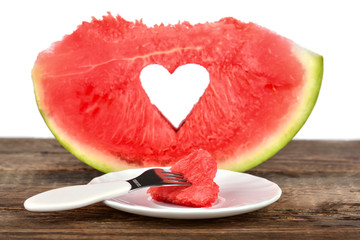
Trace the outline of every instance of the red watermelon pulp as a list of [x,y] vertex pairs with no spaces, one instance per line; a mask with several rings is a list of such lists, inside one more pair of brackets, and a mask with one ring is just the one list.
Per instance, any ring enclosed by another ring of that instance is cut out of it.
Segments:
[[[81,160],[97,169],[106,172],[137,167],[162,166],[171,166],[179,159],[198,149],[203,149],[209,152],[217,162],[219,168],[242,171],[252,168],[269,158],[289,142],[302,126],[312,111],[320,89],[323,66],[322,57],[303,48],[289,40],[253,23],[243,23],[233,18],[224,18],[217,22],[192,25],[186,22],[168,26],[160,25],[149,27],[140,21],[128,22],[119,16],[115,17],[109,14],[101,20],[94,19],[90,22],[84,22],[71,34],[52,44],[50,48],[39,54],[32,72],[35,93],[39,109],[48,126],[61,144]],[[191,63],[203,66],[209,73],[210,82],[204,93],[179,128],[175,129],[150,101],[140,82],[139,75],[143,68],[151,64],[163,65],[171,74],[180,66]]]
[[215,177],[217,170],[217,164],[210,154],[206,151],[200,149],[193,152],[181,159],[172,166],[171,170],[182,174],[192,185],[188,187],[181,186],[165,187],[151,187],[148,191],[151,195],[153,199],[160,201],[193,207],[209,207],[218,199],[219,187],[213,180]]

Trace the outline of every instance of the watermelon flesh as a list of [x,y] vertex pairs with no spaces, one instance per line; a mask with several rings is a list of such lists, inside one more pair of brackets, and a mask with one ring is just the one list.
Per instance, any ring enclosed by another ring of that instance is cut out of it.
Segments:
[[171,170],[182,174],[192,185],[188,187],[181,186],[167,187],[153,187],[149,188],[148,192],[154,200],[170,203],[192,207],[209,207],[218,199],[219,187],[213,180],[217,171],[217,166],[216,162],[210,154],[206,150],[198,149],[181,159],[172,166]]
[[[224,18],[217,22],[192,25],[186,22],[168,26],[160,25],[149,27],[141,22],[128,22],[119,16],[115,17],[109,14],[101,20],[94,19],[90,22],[85,22],[75,31],[39,54],[32,72],[35,93],[39,109],[48,126],[60,143],[81,160],[97,169],[105,172],[116,171],[129,168],[159,166],[171,166],[179,159],[198,149],[204,149],[212,155],[217,162],[219,168],[241,171],[245,171],[261,163],[273,155],[289,142],[304,123],[312,111],[320,89],[322,74],[322,57],[300,47],[291,41],[253,23],[243,23],[233,18]],[[150,101],[141,84],[139,77],[142,69],[151,64],[163,65],[171,74],[180,66],[187,64],[197,64],[204,67],[209,73],[210,82],[203,95],[179,128],[174,128]]]

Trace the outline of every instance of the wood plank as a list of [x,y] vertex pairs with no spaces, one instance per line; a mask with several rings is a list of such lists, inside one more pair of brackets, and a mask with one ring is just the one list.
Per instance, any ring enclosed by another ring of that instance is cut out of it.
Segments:
[[[291,142],[269,160],[252,170],[252,172],[281,172],[290,174],[298,174],[308,172],[328,172],[332,173],[337,172],[351,172],[356,173],[360,172],[358,160],[360,155],[360,141],[301,141],[297,140]],[[48,170],[91,169],[87,165],[78,160],[65,149],[54,139],[0,139],[0,169],[13,170],[37,170]]]
[[359,161],[360,157],[360,141],[303,141],[298,140],[296,141],[292,141],[285,147],[270,159],[258,167],[253,169],[254,170],[260,172],[265,172],[269,171],[274,172],[285,172],[290,175],[292,174],[313,173],[319,172],[326,173],[334,173],[338,172],[342,173],[346,172],[359,173],[360,169]]
[[34,213],[24,210],[22,204],[26,198],[36,193],[61,186],[86,183],[91,179],[102,174],[96,170],[92,169],[71,155],[53,139],[0,139],[0,239],[113,239],[119,237],[123,239],[186,239],[340,239],[360,239],[360,141],[293,141],[281,151],[266,162],[248,172],[263,177],[279,184],[283,191],[283,195],[278,202],[256,212],[225,218],[201,220],[176,220],[145,217],[114,210],[100,203],[85,208],[68,211],[51,213]]
[[53,171],[78,171],[76,170],[86,171],[91,169],[89,166],[80,161],[74,156],[72,155],[54,139],[0,139],[0,170],[31,171],[29,172],[38,171],[44,171],[48,172]]

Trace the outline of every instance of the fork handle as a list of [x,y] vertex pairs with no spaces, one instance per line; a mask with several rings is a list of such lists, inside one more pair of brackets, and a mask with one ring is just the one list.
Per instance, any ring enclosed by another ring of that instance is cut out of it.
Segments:
[[51,190],[41,193],[29,198],[24,202],[24,206],[27,210],[35,212],[47,212],[67,210],[74,209],[86,206],[108,199],[128,193],[131,188],[131,186],[128,182],[124,181],[115,181],[109,182],[96,184],[80,185],[70,186]]

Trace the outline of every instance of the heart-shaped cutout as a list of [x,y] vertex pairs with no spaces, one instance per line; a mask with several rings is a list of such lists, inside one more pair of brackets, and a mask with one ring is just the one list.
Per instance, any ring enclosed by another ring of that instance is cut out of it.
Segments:
[[160,65],[152,64],[143,68],[140,74],[140,78],[142,85],[150,100],[177,130],[183,121],[187,116],[203,94],[209,84],[209,72],[203,67],[196,64],[188,64],[178,67],[171,75],[167,69]]

